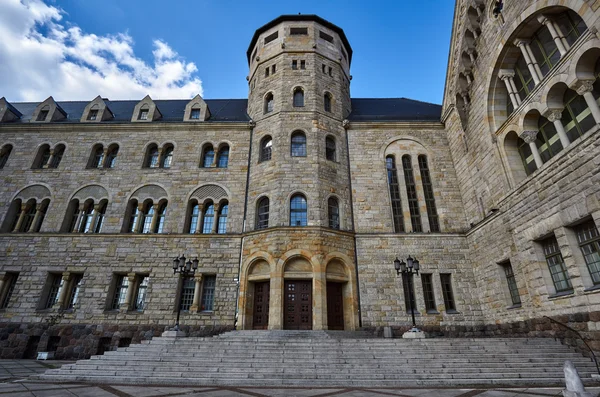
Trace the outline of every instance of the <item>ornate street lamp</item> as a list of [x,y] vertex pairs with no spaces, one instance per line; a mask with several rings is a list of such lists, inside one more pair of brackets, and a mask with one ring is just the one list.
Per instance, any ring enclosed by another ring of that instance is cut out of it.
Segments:
[[414,299],[413,295],[412,276],[414,272],[418,275],[420,267],[419,261],[415,258],[409,256],[405,262],[401,261],[397,258],[394,261],[394,267],[397,271],[397,275],[401,274],[406,275],[409,293],[409,309],[411,313],[412,318],[412,322],[413,328],[408,332],[421,332],[416,326],[413,304]]
[[[182,255],[180,258],[173,259],[173,268],[174,274],[180,274],[180,279],[184,280],[189,277],[193,276],[198,268],[199,261],[197,257],[192,260],[186,260],[185,256]],[[175,326],[173,330],[175,331],[179,331],[179,322],[182,302],[183,288],[183,283],[181,286],[179,293],[178,302],[177,317]]]

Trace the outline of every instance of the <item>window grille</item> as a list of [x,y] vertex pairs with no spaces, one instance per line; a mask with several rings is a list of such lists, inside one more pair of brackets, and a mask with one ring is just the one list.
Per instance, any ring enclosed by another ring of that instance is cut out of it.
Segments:
[[216,276],[203,276],[203,285],[201,302],[201,306],[200,311],[214,311],[214,298],[215,292]]
[[432,274],[421,274],[423,293],[426,311],[429,313],[437,312],[437,308],[436,305],[432,279]]
[[307,205],[306,198],[301,195],[296,195],[291,198],[290,205],[290,226],[307,226]]
[[577,239],[594,285],[600,284],[600,236],[597,227],[592,219],[576,228]]
[[559,248],[556,238],[553,236],[542,242],[543,250],[550,272],[556,292],[564,292],[573,290],[570,279]]
[[193,304],[193,300],[195,288],[195,280],[190,277],[183,279],[180,306],[181,311],[189,311],[192,304]]

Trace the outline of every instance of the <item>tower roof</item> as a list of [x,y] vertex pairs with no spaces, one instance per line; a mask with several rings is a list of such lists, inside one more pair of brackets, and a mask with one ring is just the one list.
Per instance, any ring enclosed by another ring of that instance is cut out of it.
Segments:
[[251,54],[253,49],[257,42],[260,35],[267,30],[283,22],[290,21],[309,21],[316,22],[336,32],[339,36],[347,50],[349,61],[351,64],[352,56],[352,49],[344,32],[340,27],[314,14],[299,14],[295,15],[282,15],[264,25],[256,30],[253,36],[247,51],[247,59],[249,64],[250,62]]

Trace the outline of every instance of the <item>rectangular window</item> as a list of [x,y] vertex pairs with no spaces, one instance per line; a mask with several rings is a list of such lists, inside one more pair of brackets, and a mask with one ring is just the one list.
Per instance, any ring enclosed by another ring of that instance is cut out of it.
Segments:
[[510,262],[507,262],[500,265],[503,267],[503,268],[507,282],[512,304],[513,306],[521,305],[521,301],[516,281],[515,276],[513,272],[512,266]]
[[451,279],[451,274],[440,274],[440,278],[442,287],[443,297],[446,310],[449,313],[456,312],[456,308],[454,299],[452,286]]
[[93,121],[95,121],[97,119],[98,111],[97,109],[93,109],[89,111],[88,116],[88,120]]
[[266,67],[265,70],[265,77],[268,77],[270,73],[270,71],[269,67]]
[[275,74],[276,72],[276,65],[272,65],[271,68],[271,74]]
[[116,310],[120,309],[124,305],[129,285],[129,280],[127,276],[123,275],[116,275],[115,288],[111,305],[111,309]]
[[1,300],[0,309],[5,309],[8,305],[12,296],[18,277],[19,273],[6,273],[4,281],[3,288],[0,298]]
[[58,301],[60,294],[60,292],[63,286],[62,274],[49,274],[49,288],[47,297],[44,308],[48,309],[53,307]]
[[[414,277],[411,281],[410,287],[411,286],[412,287],[412,291],[409,290],[409,286],[408,277],[413,277],[412,275],[402,274],[403,290],[404,294],[405,308],[407,313],[410,313],[410,306],[409,302],[412,303],[412,308],[415,313],[417,313],[416,309],[416,305],[414,299],[415,294],[414,293]],[[412,293],[413,300],[410,300],[410,293]]]
[[325,73],[326,73],[326,65],[324,64],[322,64],[322,72]]
[[81,283],[83,276],[82,274],[75,274],[70,281],[70,288],[68,302],[67,309],[73,309],[78,302],[79,295],[80,291]]
[[214,311],[214,297],[216,280],[216,276],[203,276],[203,285],[201,303],[201,311]]
[[264,42],[265,45],[272,42],[278,38],[278,31],[275,32],[265,37]]
[[293,70],[297,70],[298,68],[298,64],[297,60],[292,60],[292,68]]
[[333,37],[330,35],[322,31],[319,31],[319,37],[324,40],[328,42],[333,43]]
[[306,62],[305,60],[301,60],[300,63],[300,69],[306,69]]
[[332,76],[332,67],[328,67],[328,73],[331,78]]
[[416,186],[414,178],[412,166],[411,157],[407,155],[403,155],[402,160],[406,187],[412,226],[412,232],[422,232],[422,228],[418,198],[416,190]]
[[146,303],[147,291],[149,280],[149,275],[138,275],[138,282],[139,282],[135,299],[134,310],[139,311],[143,311],[146,307]]
[[565,265],[555,236],[553,236],[541,242],[545,256],[556,292],[561,292],[572,291],[572,287],[568,273]]
[[433,287],[432,278],[432,274],[421,274],[421,276],[425,306],[427,313],[437,313],[437,309],[435,301],[435,297]]
[[592,220],[580,225],[576,229],[577,239],[594,285],[600,284],[600,236],[597,228],[593,220]]
[[200,118],[200,109],[192,109],[191,108],[190,119],[195,120],[199,120]]
[[148,110],[142,109],[140,111],[138,119],[141,120],[147,120],[148,118]]
[[188,277],[183,279],[182,286],[181,298],[180,303],[180,309],[183,311],[189,311],[191,306],[193,302],[194,293],[195,289],[195,281],[193,277]]
[[295,27],[297,28],[292,27],[291,29],[290,27],[290,35],[308,35],[308,32],[306,27]]

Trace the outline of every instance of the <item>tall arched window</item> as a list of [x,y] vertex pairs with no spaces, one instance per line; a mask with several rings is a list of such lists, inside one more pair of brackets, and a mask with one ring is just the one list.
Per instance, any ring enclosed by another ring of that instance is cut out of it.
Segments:
[[152,199],[145,200],[140,210],[140,207],[137,200],[133,199],[129,202],[126,218],[129,221],[123,230],[133,233],[163,233],[164,229],[164,224],[166,217],[167,206],[168,202],[165,200],[161,200],[158,204],[154,203]]
[[574,90],[567,89],[564,95],[563,102],[565,105],[561,120],[570,142],[572,142],[579,138],[596,125],[596,123],[590,110],[583,96],[578,95]]
[[536,137],[536,146],[538,147],[538,151],[544,163],[548,161],[563,149],[563,148],[554,124],[544,117],[539,117],[538,124],[538,133]]
[[163,168],[170,168],[172,164],[173,158],[173,153],[174,147],[171,145],[166,145],[163,149],[162,157],[160,167]]
[[220,209],[219,208],[217,233],[220,234],[225,234],[227,229],[228,207],[228,203],[222,203]]
[[328,200],[328,211],[329,227],[335,229],[340,229],[340,222],[339,205],[338,200],[334,197],[330,197]]
[[47,164],[49,159],[50,159],[50,148],[48,144],[43,144],[39,149],[33,164],[32,168],[39,169],[43,168]]
[[93,200],[89,200],[84,203],[83,211],[81,213],[81,220],[78,226],[78,232],[83,233],[90,233],[93,229],[93,225],[92,225],[94,209],[94,204]]
[[408,201],[411,218],[412,232],[422,232],[422,225],[421,221],[420,212],[413,171],[411,157],[408,155],[403,155],[402,160]]
[[266,161],[271,160],[272,154],[272,139],[270,136],[266,136],[261,140],[260,149],[260,153],[259,157],[260,161]]
[[331,112],[331,104],[332,100],[331,95],[332,94],[326,93],[324,95],[324,111],[329,112]]
[[95,211],[97,211],[96,220],[95,224],[94,229],[93,228],[94,233],[100,233],[104,224],[104,220],[107,206],[107,201],[103,200]]
[[431,232],[440,232],[439,222],[433,189],[426,155],[419,155],[418,160],[422,182],[426,205],[430,229]]
[[141,215],[142,219],[141,218],[142,233],[152,233],[152,221],[154,217],[155,213],[155,209],[152,201],[148,201],[144,204]]
[[386,157],[386,166],[392,210],[394,229],[396,233],[404,232],[404,223],[400,192],[399,183],[397,175],[397,170],[394,156],[390,155]]
[[115,167],[117,155],[118,155],[119,147],[117,144],[112,144],[114,145],[110,145],[107,153],[107,157],[105,163],[105,168],[113,168]]
[[291,157],[306,157],[306,137],[304,133],[300,131],[297,131],[292,134],[291,141]]
[[227,145],[223,145],[219,150],[218,154],[217,163],[217,167],[220,168],[227,168],[228,166],[229,152],[229,146]]
[[517,140],[517,145],[518,151],[522,161],[527,175],[532,174],[537,168],[533,154],[530,145],[526,143],[523,139],[519,138]]
[[272,112],[274,108],[274,97],[272,93],[268,93],[265,97],[264,102],[264,114],[266,114]]
[[206,145],[205,145],[203,150],[201,166],[204,168],[208,168],[212,166],[214,159],[215,153],[212,145],[208,144]]
[[165,220],[166,218],[167,204],[168,203],[164,202],[159,205],[157,215],[157,220],[156,220],[153,232],[156,233],[163,233]]
[[195,201],[193,201],[190,205],[192,206],[191,207],[189,211],[190,216],[189,217],[189,224],[188,233],[192,234],[196,233],[200,215],[200,208],[199,204]]
[[90,159],[89,168],[101,168],[103,167],[104,155],[104,149],[102,145],[98,144],[99,145],[95,145],[92,151],[91,157]]
[[55,147],[53,152],[52,159],[49,165],[49,168],[58,168],[59,165],[63,157],[65,149],[64,145],[60,144]]
[[63,232],[94,233],[100,233],[104,222],[104,218],[107,205],[107,201],[103,200],[97,203],[90,199],[80,206],[79,200],[73,199],[69,205],[66,218],[63,227],[68,227],[68,231],[63,229]]
[[128,216],[126,215],[125,219],[127,219],[127,223],[126,227],[124,231],[131,233],[137,233],[138,221],[140,215],[139,208],[137,200],[129,200],[127,212]]
[[214,205],[212,202],[205,205],[203,217],[202,232],[204,234],[208,234],[212,233],[215,212],[214,214]]
[[144,164],[145,168],[158,168],[159,164],[159,150],[157,145],[156,144],[152,144],[148,146],[146,154],[146,160]]
[[39,203],[34,199],[29,199],[23,208],[21,199],[16,199],[11,205],[3,226],[4,231],[21,232],[39,232],[45,216],[50,200],[46,199]]
[[4,146],[3,146],[1,150],[0,151],[0,169],[4,168],[7,162],[12,150],[12,145],[8,144]]
[[305,197],[301,194],[297,194],[291,197],[290,204],[290,226],[307,226],[307,202]]
[[268,227],[269,219],[269,197],[262,197],[257,203],[256,229],[263,229]]
[[302,88],[298,87],[294,89],[293,96],[293,106],[296,107],[303,107],[304,105],[304,92]]
[[327,136],[326,139],[325,145],[326,159],[332,161],[336,161],[336,143],[334,138],[330,136]]

